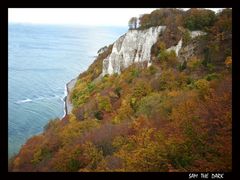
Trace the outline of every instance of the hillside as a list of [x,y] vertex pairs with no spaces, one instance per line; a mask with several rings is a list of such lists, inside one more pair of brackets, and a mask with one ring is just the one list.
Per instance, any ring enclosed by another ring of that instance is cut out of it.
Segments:
[[108,171],[118,171],[122,172],[131,171],[181,172],[188,171],[232,171],[232,165],[232,30],[232,11],[228,8],[217,14],[209,10],[197,9],[191,9],[185,12],[177,9],[161,9],[145,15],[140,18],[140,26],[136,29],[131,29],[113,44],[103,48],[88,70],[80,74],[70,96],[73,106],[73,111],[62,119],[54,119],[47,124],[43,133],[29,139],[16,156],[12,158],[9,167],[9,171],[65,171],[69,172]]

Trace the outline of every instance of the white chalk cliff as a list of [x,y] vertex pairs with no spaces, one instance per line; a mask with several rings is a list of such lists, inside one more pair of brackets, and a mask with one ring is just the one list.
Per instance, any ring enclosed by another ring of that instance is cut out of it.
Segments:
[[175,51],[177,57],[179,52],[179,51],[182,47],[182,39],[180,39],[180,40],[176,46],[173,46],[167,49],[167,51]]
[[114,43],[111,54],[105,59],[103,61],[103,68],[102,75],[111,74],[117,73],[120,74],[122,70],[126,68],[135,62],[141,62],[146,61],[150,64],[151,54],[151,50],[152,46],[156,43],[157,40],[159,35],[164,31],[166,27],[164,26],[159,26],[157,27],[152,27],[148,29],[144,30],[129,30],[127,33],[122,36]]
[[[147,66],[151,66],[151,49],[153,45],[157,42],[159,35],[161,35],[166,28],[166,26],[159,26],[157,27],[152,27],[148,29],[144,30],[130,30],[125,34],[119,38],[117,40],[113,45],[112,51],[108,57],[103,60],[103,67],[101,77],[107,74],[113,74],[115,73],[120,74],[122,70],[128,67],[136,62],[147,62]],[[175,51],[176,55],[178,56],[183,44],[182,37],[177,44],[167,49],[167,51]],[[191,38],[194,38],[198,36],[204,35],[207,33],[200,31],[190,31]],[[106,50],[102,48],[103,51]]]
[[191,38],[194,38],[198,36],[206,35],[206,32],[200,31],[191,31],[190,34]]

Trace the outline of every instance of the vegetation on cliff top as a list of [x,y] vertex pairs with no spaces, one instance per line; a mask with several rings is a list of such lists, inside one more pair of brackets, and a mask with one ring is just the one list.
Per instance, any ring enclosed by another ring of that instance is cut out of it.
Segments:
[[[17,155],[12,159],[9,167],[10,171],[77,171],[81,172],[92,171],[162,171],[166,172],[181,171],[231,171],[232,167],[232,76],[231,69],[232,65],[231,50],[231,10],[228,9],[214,16],[214,24],[202,23],[204,29],[208,28],[208,35],[203,37],[198,41],[209,45],[198,49],[198,53],[190,57],[184,63],[180,61],[174,52],[166,52],[166,41],[159,40],[152,49],[152,65],[147,68],[145,63],[136,63],[126,69],[119,75],[115,74],[111,76],[106,75],[100,79],[96,78],[101,74],[103,59],[107,57],[111,51],[112,46],[100,54],[88,70],[80,75],[71,96],[74,107],[72,113],[61,120],[57,119],[50,121],[43,133],[28,140]],[[190,15],[188,19],[181,19],[181,25],[190,24],[194,26],[190,21],[202,20],[203,16],[211,12],[203,10],[189,10]],[[155,17],[162,23],[166,16],[157,11],[149,16]],[[146,16],[142,16],[141,25],[145,27],[153,25],[149,19],[145,20]],[[179,18],[175,16],[180,10],[172,10],[172,17]],[[189,40],[186,44],[191,44],[193,40]]]

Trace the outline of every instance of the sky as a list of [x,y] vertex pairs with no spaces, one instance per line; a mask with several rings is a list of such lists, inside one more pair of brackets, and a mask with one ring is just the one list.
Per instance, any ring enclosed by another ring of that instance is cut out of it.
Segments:
[[[105,26],[128,26],[128,22],[131,17],[138,17],[142,14],[149,13],[158,8],[9,8],[8,13],[9,23],[20,23],[43,24],[55,24],[78,25],[84,25]],[[210,8],[215,11],[221,8],[214,8],[216,9]],[[188,9],[187,7],[183,9]]]

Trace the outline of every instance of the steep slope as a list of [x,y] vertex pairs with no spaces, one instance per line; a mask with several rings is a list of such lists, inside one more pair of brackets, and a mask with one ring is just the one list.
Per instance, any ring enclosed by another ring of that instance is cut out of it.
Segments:
[[141,62],[145,61],[149,62],[150,61],[151,53],[151,49],[152,45],[156,43],[158,36],[163,32],[166,27],[164,26],[160,26],[158,27],[152,27],[148,29],[144,30],[129,30],[126,34],[122,36],[114,43],[113,48],[111,53],[107,58],[103,60],[103,75],[116,73],[120,74],[120,72],[124,69],[128,67],[135,62]]
[[113,44],[100,50],[98,56],[91,66],[84,73],[80,74],[70,96],[73,104],[73,111],[62,120],[56,119],[50,121],[43,133],[28,140],[19,153],[11,160],[9,171],[77,171],[81,172],[90,171],[139,171],[176,172],[193,171],[205,172],[214,171],[232,171],[232,137],[231,133],[232,127],[232,80],[231,67],[232,63],[231,52],[231,29],[227,28],[221,29],[222,24],[231,25],[231,20],[228,10],[219,15],[214,25],[205,34],[201,31],[191,31],[181,26],[160,26],[144,28],[144,30],[131,30],[121,37]]

